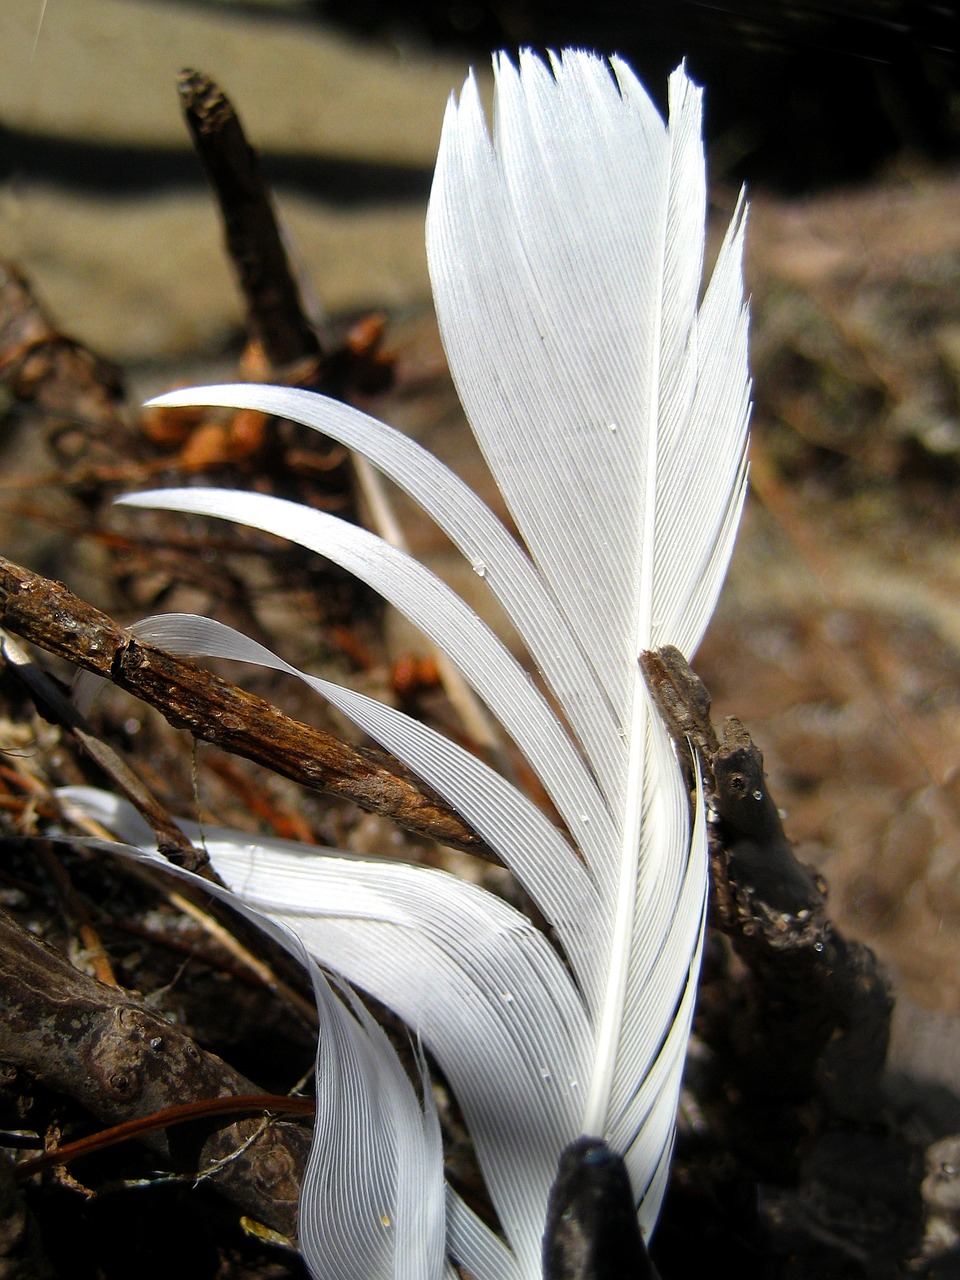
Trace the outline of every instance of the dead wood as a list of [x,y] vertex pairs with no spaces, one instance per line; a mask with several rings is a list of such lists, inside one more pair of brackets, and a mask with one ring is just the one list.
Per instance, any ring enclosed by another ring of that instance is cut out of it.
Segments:
[[248,335],[268,365],[271,379],[316,390],[350,401],[355,393],[371,394],[385,390],[392,380],[392,362],[378,350],[384,323],[375,317],[353,328],[342,344],[324,347],[306,310],[275,210],[273,197],[256,151],[247,138],[234,105],[217,82],[199,70],[185,69],[179,74],[178,85],[183,113],[195,148],[213,191],[224,227],[226,247],[246,305]]
[[795,857],[764,774],[762,755],[738,719],[728,717],[719,740],[709,718],[710,696],[676,649],[667,648],[642,657],[646,679],[692,774],[694,749],[714,818],[710,830],[713,924],[728,936],[754,980],[737,1034],[741,1069],[751,1076],[750,1094],[795,1101],[817,1095],[836,1119],[867,1120],[877,1115],[893,1002],[890,986],[871,950],[843,938],[826,916],[826,884]]
[[757,1249],[802,1253],[801,1277],[820,1275],[824,1256],[845,1256],[867,1275],[900,1274],[894,1268],[918,1248],[922,1227],[918,1150],[888,1122],[882,1088],[893,1001],[891,986],[868,947],[846,939],[828,918],[826,883],[796,859],[763,770],[763,757],[738,719],[728,718],[719,739],[709,718],[710,696],[677,649],[667,648],[643,655],[641,663],[647,683],[686,765],[692,788],[699,772],[708,808],[712,925],[728,938],[740,965],[713,948],[704,970],[696,1031],[714,1056],[715,1078],[702,1080],[697,1100],[711,1118],[711,1150],[692,1148],[691,1169],[725,1166],[723,1178],[742,1200],[755,1182],[767,1183],[760,1213],[746,1214],[738,1229]]
[[[227,249],[247,305],[248,328],[251,338],[258,343],[271,367],[280,372],[311,361],[313,380],[318,374],[323,354],[317,337],[304,314],[298,285],[287,260],[270,193],[256,152],[247,140],[233,104],[217,83],[199,71],[186,69],[179,74],[178,85],[182,109],[195,148],[216,196],[223,220]],[[310,371],[303,367],[299,372],[305,386],[311,381]]]
[[45,650],[105,678],[158,709],[173,726],[190,730],[196,737],[265,766],[309,788],[351,800],[365,810],[387,816],[414,833],[483,856],[492,856],[463,820],[384,753],[357,747],[288,717],[270,703],[190,663],[143,642],[59,584],[0,558],[0,625]]
[[[119,990],[104,985],[74,969],[60,953],[20,929],[10,917],[0,911],[0,1060],[30,1072],[52,1089],[75,1100],[106,1124],[117,1124],[192,1100],[257,1092],[256,1087],[213,1054],[207,1053],[152,1009]],[[310,1131],[295,1123],[258,1117],[173,1128],[144,1138],[174,1169],[206,1180],[244,1212],[287,1237],[294,1237],[300,1183],[310,1142]]]

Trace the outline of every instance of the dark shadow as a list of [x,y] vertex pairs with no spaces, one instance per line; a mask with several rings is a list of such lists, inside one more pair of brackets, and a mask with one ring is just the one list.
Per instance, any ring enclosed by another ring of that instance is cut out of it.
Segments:
[[[706,88],[706,125],[713,176],[800,193],[870,177],[883,163],[906,152],[942,162],[960,155],[960,77],[958,73],[958,20],[954,0],[582,0],[293,0],[271,14],[275,21],[327,27],[385,46],[463,53],[480,62],[494,49],[579,47],[624,54],[663,109],[667,74],[684,58],[694,79]],[[271,5],[219,1],[216,6],[269,20]],[[203,0],[179,0],[182,4],[212,10]]]
[[[112,145],[0,127],[0,182],[22,179],[114,196],[126,196],[181,189],[206,189],[206,181],[199,162],[185,141],[184,148],[158,146]],[[347,206],[399,201],[424,202],[430,190],[431,168],[270,152],[261,155],[262,165],[274,189],[298,192],[334,205]]]

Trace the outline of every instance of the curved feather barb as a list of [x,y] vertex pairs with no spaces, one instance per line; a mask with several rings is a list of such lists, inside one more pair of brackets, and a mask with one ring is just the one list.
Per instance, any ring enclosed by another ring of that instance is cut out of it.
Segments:
[[[710,617],[728,562],[746,488],[747,322],[741,279],[743,212],[738,208],[703,291],[705,192],[700,93],[680,68],[671,79],[667,126],[624,61],[569,51],[547,63],[530,54],[496,60],[496,124],[491,138],[472,78],[447,110],[427,224],[428,256],[443,343],[469,421],[523,540],[519,544],[465,484],[412,441],[352,408],[297,390],[243,385],[172,393],[158,403],[247,406],[313,427],[355,449],[415,498],[454,541],[509,614],[550,692],[547,698],[488,627],[453,591],[407,554],[332,516],[261,495],[195,488],[139,494],[127,503],[227,518],[288,538],[354,571],[418,625],[458,665],[538,775],[567,830],[561,832],[514,786],[441,735],[362,695],[295,671],[453,804],[517,876],[552,926],[563,955],[520,914],[487,893],[437,871],[357,859],[221,833],[206,840],[215,868],[250,912],[291,929],[321,966],[394,1008],[441,1067],[468,1123],[503,1236],[490,1231],[448,1190],[443,1212],[436,1211],[442,1157],[426,1089],[421,1104],[358,1004],[323,1004],[318,1132],[300,1215],[309,1265],[319,1277],[438,1276],[454,1259],[479,1280],[539,1276],[547,1202],[561,1152],[582,1134],[599,1138],[624,1159],[644,1233],[654,1226],[665,1184],[701,949],[706,891],[706,841],[702,807],[693,816],[674,751],[648,700],[637,663],[643,649],[671,643],[690,656]],[[142,634],[169,647],[290,667],[257,644],[212,621],[179,615],[143,623]]]

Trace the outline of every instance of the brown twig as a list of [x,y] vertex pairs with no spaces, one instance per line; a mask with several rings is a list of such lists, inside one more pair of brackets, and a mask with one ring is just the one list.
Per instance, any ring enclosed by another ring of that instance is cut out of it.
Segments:
[[288,263],[270,195],[257,154],[247,140],[234,107],[220,87],[210,78],[199,71],[184,69],[177,79],[182,108],[196,150],[215,193],[224,223],[227,248],[247,304],[249,334],[260,345],[270,365],[278,371],[303,361],[314,362],[314,376],[323,357],[319,341],[304,315],[299,289]]
[[15,1167],[16,1181],[25,1181],[48,1168],[65,1165],[75,1160],[133,1139],[159,1132],[175,1125],[216,1117],[253,1113],[265,1115],[280,1115],[285,1114],[314,1116],[316,1111],[315,1099],[295,1096],[252,1093],[200,1099],[175,1105],[154,1113],[115,1125],[83,1138],[46,1151],[41,1155],[23,1161]]
[[324,732],[290,719],[268,702],[151,645],[142,642],[56,582],[0,558],[0,624],[30,642],[108,680],[158,709],[175,727],[188,729],[197,737],[263,765],[311,789],[349,799],[366,810],[386,816],[415,833],[491,859],[491,852],[461,818],[384,754],[352,746]]

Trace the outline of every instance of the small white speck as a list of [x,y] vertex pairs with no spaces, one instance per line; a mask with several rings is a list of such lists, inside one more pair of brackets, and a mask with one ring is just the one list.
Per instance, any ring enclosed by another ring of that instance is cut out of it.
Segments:
[[512,1004],[514,1001],[514,997],[512,993],[508,992],[502,992],[501,997],[506,1004]]
[[569,1081],[571,1090],[577,1090],[579,1087],[579,1082],[576,1080]]
[[487,571],[486,565],[482,562],[477,562],[472,565],[473,571],[481,578],[485,578]]
[[549,1071],[545,1068],[541,1068],[541,1077],[544,1082],[551,1082],[551,1075]]
[[763,794],[762,790],[757,789],[752,792],[752,797],[755,801],[759,801],[763,799]]
[[609,423],[609,429],[612,433],[616,433],[619,429],[619,424],[615,421]]

